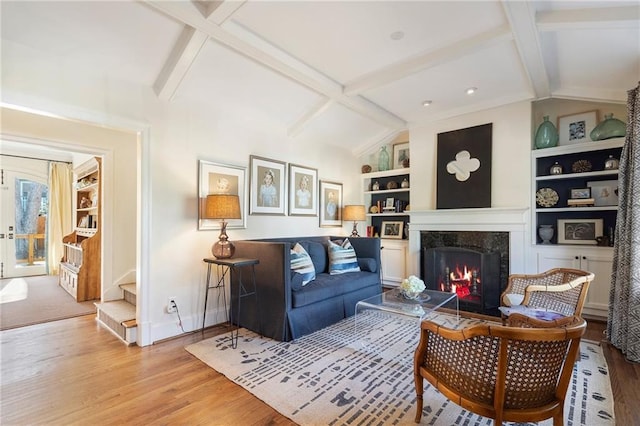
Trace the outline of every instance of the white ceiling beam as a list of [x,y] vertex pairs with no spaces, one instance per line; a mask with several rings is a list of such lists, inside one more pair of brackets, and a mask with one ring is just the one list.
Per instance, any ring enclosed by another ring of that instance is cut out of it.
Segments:
[[186,25],[157,78],[153,86],[155,92],[160,99],[165,100],[171,100],[175,94],[180,84],[197,57],[208,37],[205,33],[198,31]]
[[323,98],[312,107],[291,126],[289,128],[287,132],[289,137],[294,137],[298,135],[309,122],[320,115],[325,111],[332,105],[335,104],[333,100],[327,97]]
[[595,8],[547,11],[538,13],[536,17],[538,30],[544,32],[583,29],[619,29],[640,28],[640,9],[637,5],[627,7]]
[[499,43],[512,40],[513,36],[508,27],[501,27],[486,32],[457,42],[433,51],[425,53],[409,59],[401,61],[365,75],[345,85],[345,95],[355,95],[370,89],[388,84],[420,71],[455,60],[466,55]]
[[224,0],[216,0],[212,1],[208,0],[194,0],[193,3],[203,16],[205,18],[219,25],[220,25],[227,20],[241,7],[246,3],[246,0],[236,0],[232,1]]
[[516,46],[524,71],[526,74],[536,98],[546,98],[551,95],[550,84],[543,58],[539,37],[536,25],[534,12],[528,1],[520,1],[502,0],[502,5],[513,33]]
[[[345,96],[342,86],[325,77],[319,80],[317,72],[311,74],[301,70],[309,67],[297,60],[293,66],[294,58],[286,62],[266,52],[261,48],[255,46],[226,31],[216,24],[205,19],[193,4],[181,2],[167,2],[157,0],[144,2],[159,11],[180,21],[206,34],[212,39],[292,80],[318,93],[328,97],[343,105],[384,125],[394,128],[406,128],[406,122],[388,111],[363,98]],[[286,53],[282,52],[281,57]]]

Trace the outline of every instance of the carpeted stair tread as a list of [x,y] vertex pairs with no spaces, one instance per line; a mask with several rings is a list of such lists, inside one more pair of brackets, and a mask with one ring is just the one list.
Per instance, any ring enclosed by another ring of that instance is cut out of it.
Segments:
[[132,283],[120,284],[119,287],[125,291],[129,292],[135,295],[137,294],[136,291],[136,283],[134,282]]
[[123,300],[115,300],[117,301],[112,301],[100,303],[95,303],[96,307],[107,315],[114,320],[120,323],[133,320],[135,321],[136,315],[136,309],[135,305],[133,305]]

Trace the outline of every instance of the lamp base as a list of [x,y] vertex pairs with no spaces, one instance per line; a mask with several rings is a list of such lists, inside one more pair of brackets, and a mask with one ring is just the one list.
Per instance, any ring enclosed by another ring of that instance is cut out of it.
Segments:
[[358,222],[354,221],[353,229],[351,235],[351,237],[360,237],[358,233],[357,227],[357,223]]
[[221,223],[221,232],[219,236],[219,240],[213,244],[212,249],[212,255],[218,259],[227,259],[233,257],[235,250],[235,246],[229,241],[226,233],[226,229],[227,223],[223,220]]
[[235,250],[235,246],[228,240],[224,241],[220,240],[213,244],[212,249],[212,253],[215,258],[220,259],[227,259],[233,257]]

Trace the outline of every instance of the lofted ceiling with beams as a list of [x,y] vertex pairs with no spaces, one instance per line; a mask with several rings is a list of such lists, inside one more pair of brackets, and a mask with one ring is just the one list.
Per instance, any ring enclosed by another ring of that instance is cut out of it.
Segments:
[[[413,124],[434,121],[514,102],[554,97],[624,103],[627,92],[640,80],[640,4],[636,1],[527,1],[523,0],[433,1],[44,1],[1,1],[2,61],[21,61],[22,79],[29,75],[29,67],[47,61],[70,81],[86,82],[86,75],[151,88],[161,101],[184,102],[215,113],[222,110],[285,129],[286,135],[303,144],[331,144],[345,147],[357,155],[390,140]],[[464,93],[469,86],[478,88],[472,96]],[[3,68],[4,79],[16,79]]]

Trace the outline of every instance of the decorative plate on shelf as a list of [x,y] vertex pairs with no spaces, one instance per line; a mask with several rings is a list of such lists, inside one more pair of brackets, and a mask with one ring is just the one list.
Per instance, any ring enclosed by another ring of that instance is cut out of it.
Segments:
[[536,193],[536,202],[539,206],[544,207],[553,207],[558,203],[559,197],[557,192],[551,188],[540,188]]
[[590,172],[592,169],[592,165],[590,161],[586,160],[582,159],[584,160],[579,160],[573,163],[572,166],[572,171],[575,173]]

